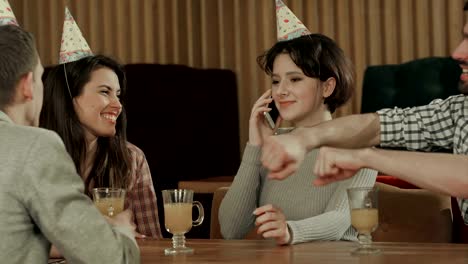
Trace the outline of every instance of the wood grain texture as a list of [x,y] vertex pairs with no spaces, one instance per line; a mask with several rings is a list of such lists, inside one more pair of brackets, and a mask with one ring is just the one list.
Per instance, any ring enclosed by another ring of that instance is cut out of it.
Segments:
[[413,263],[468,263],[468,245],[461,244],[417,243],[375,243],[375,247],[381,250],[381,255],[359,257],[351,256],[350,252],[357,247],[357,243],[349,242],[316,242],[287,246],[276,246],[273,241],[261,240],[187,240],[187,245],[195,250],[194,255],[164,256],[164,249],[171,246],[171,240],[139,240],[142,259],[141,264],[152,263],[246,263],[267,263],[271,264],[280,263],[348,263],[353,264],[370,263],[374,264],[385,263],[396,263],[400,264]]

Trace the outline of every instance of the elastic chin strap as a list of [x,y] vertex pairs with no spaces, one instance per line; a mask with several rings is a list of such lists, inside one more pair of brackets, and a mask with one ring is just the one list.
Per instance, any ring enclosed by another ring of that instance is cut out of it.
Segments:
[[71,99],[73,99],[69,85],[68,80],[66,69],[65,64],[63,64],[64,72],[65,79],[67,88]]

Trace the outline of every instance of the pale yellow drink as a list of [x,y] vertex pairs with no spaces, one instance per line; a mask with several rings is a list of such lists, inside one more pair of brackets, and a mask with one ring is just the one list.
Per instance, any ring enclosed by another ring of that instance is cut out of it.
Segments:
[[94,203],[98,209],[101,213],[101,214],[106,215],[112,217],[122,212],[124,208],[124,198],[114,197],[111,197],[107,198],[98,198],[100,199],[94,201]]
[[352,209],[351,214],[351,218],[352,226],[361,234],[370,234],[377,228],[378,224],[378,210],[374,208],[365,208],[363,209]]
[[192,226],[192,203],[171,203],[167,204],[164,204],[165,222],[165,226],[167,231],[173,234],[184,234],[190,230]]

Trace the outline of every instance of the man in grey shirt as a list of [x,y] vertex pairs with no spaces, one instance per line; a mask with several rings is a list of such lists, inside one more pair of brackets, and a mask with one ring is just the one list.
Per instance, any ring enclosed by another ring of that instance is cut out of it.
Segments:
[[55,245],[69,263],[140,263],[139,249],[134,238],[135,227],[129,214],[121,214],[107,223],[87,196],[83,193],[84,185],[76,170],[74,165],[58,135],[51,131],[37,127],[43,99],[43,86],[41,77],[44,70],[42,66],[31,34],[14,25],[0,26],[0,238],[0,259],[12,263],[47,263],[51,242]]

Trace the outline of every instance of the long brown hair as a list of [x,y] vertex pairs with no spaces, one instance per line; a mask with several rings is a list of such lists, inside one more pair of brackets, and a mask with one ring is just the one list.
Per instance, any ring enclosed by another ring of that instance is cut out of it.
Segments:
[[[62,65],[57,65],[48,72],[44,87],[44,102],[40,120],[40,126],[57,132],[64,142],[67,150],[71,156],[80,175],[84,173],[81,168],[81,164],[86,160],[87,147],[84,130],[75,111],[73,104],[73,99],[81,94],[86,83],[90,81],[92,72],[101,68],[108,68],[114,71],[118,77],[121,90],[121,98],[125,98],[126,86],[126,80],[122,66],[110,58],[100,55],[96,55]],[[122,111],[116,122],[116,134],[112,137],[98,137],[95,156],[91,170],[85,181],[85,193],[90,195],[90,187],[109,187],[128,188],[131,167],[131,155],[127,147],[125,104],[122,100]],[[70,91],[67,87],[67,79]]]

